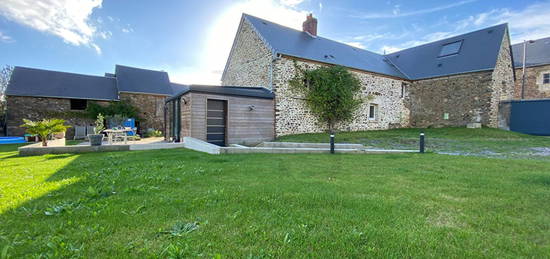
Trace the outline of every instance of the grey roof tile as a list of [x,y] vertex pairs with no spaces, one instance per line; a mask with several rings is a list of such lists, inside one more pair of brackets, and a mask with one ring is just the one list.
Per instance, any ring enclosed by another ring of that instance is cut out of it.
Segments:
[[6,95],[19,96],[52,97],[81,99],[104,100],[118,100],[118,94],[116,86],[116,80],[113,78],[86,75],[71,73],[38,69],[22,67],[15,67],[9,84],[6,90]]
[[[538,39],[531,43],[527,43],[526,48],[526,67],[543,65],[550,64],[550,37],[546,38]],[[512,45],[512,49],[514,58],[514,63],[515,67],[522,67],[523,59],[523,43],[520,43]]]
[[169,77],[167,73],[163,71],[157,71],[138,68],[119,65],[116,65],[115,72],[118,88],[120,92],[142,93],[164,95],[172,95],[173,90],[170,84]]
[[[317,61],[344,66],[361,70],[413,80],[444,76],[469,72],[494,69],[501,44],[507,28],[507,24],[498,25],[477,31],[422,45],[386,55],[382,55],[318,36],[314,37],[304,32],[290,28],[256,17],[243,13],[243,18],[249,21],[267,44],[276,53]],[[460,40],[463,41],[461,50],[458,54],[444,57],[438,57],[443,45]]]
[[[490,70],[494,69],[501,45],[507,29],[507,24],[501,24],[495,26],[441,40],[414,47],[386,55],[409,79],[416,80],[477,71]],[[439,57],[440,51],[445,44],[452,43],[458,41],[462,41],[462,45],[458,54],[443,57]]]
[[249,21],[254,27],[265,41],[272,47],[275,52],[291,56],[354,68],[397,77],[404,77],[404,75],[390,63],[385,60],[384,56],[379,54],[321,37],[320,36],[314,37],[304,32],[290,28],[256,17],[247,14],[243,14],[243,18]]

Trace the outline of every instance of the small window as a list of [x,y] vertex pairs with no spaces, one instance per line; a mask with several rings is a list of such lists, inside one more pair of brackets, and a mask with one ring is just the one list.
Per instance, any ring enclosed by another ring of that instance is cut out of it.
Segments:
[[455,42],[449,43],[442,46],[441,50],[438,57],[442,57],[451,55],[458,54],[459,53],[461,49],[462,41],[457,41]]
[[71,99],[70,102],[70,109],[73,110],[85,110],[87,107],[87,100],[83,99]]
[[370,104],[372,105],[369,105],[369,110],[368,119],[371,120],[375,120],[377,119],[378,105],[374,104]]
[[543,84],[550,84],[550,73],[544,73],[543,76]]

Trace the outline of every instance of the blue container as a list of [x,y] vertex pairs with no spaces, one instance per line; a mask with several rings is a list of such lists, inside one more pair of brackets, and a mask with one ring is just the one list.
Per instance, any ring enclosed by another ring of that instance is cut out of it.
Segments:
[[0,137],[0,144],[11,144],[26,143],[26,141],[24,137]]
[[[133,129],[135,129],[135,119],[133,118],[129,118],[125,120],[123,124],[124,127],[129,127]],[[135,132],[128,132],[127,135],[132,136],[134,136]]]

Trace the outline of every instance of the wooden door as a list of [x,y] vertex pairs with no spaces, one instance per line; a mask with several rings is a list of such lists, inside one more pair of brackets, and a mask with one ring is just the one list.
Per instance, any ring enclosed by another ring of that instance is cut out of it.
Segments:
[[207,99],[207,142],[210,143],[221,146],[226,146],[226,129],[227,121],[226,123],[227,115],[227,106],[226,101],[220,100],[215,100]]

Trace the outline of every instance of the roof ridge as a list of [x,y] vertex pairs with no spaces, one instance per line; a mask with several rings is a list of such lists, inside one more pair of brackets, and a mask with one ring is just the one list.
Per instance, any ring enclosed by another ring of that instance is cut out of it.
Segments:
[[20,69],[24,69],[31,70],[49,72],[60,73],[64,74],[81,76],[90,77],[101,78],[112,79],[114,78],[104,76],[94,75],[84,74],[72,72],[59,71],[55,70],[45,69],[36,68],[20,66],[14,66],[14,70],[18,68]]

